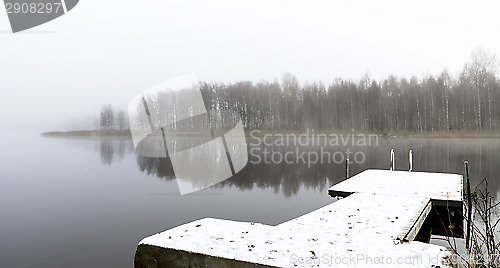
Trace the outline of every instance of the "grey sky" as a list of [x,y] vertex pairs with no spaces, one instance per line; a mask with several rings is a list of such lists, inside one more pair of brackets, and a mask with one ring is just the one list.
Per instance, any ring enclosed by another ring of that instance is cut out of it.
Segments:
[[445,68],[453,75],[458,73],[474,48],[481,47],[500,56],[500,17],[498,13],[500,5],[497,1],[353,1],[234,1],[96,0],[83,0],[66,15],[26,32],[11,35],[5,8],[0,8],[0,50],[1,130],[6,131],[35,130],[43,131],[61,127],[71,119],[97,114],[103,104],[126,107],[129,101],[137,94],[153,85],[179,75],[195,72],[201,81],[273,80],[288,70],[301,80],[330,82],[336,77],[358,79],[366,73],[378,80],[390,74],[402,76],[437,74]]

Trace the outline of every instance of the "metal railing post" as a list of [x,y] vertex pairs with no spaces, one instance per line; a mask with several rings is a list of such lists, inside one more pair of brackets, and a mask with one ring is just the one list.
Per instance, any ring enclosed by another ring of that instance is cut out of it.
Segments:
[[467,225],[466,230],[467,234],[466,239],[466,249],[468,250],[470,247],[470,230],[471,226],[472,208],[471,193],[470,184],[469,173],[468,160],[464,161],[465,171],[466,188],[467,200]]
[[349,159],[346,159],[345,165],[346,165],[345,175],[345,179],[348,179],[349,177]]
[[391,157],[390,169],[391,171],[395,170],[395,160],[394,149],[391,149],[391,153],[390,157]]
[[410,148],[409,153],[409,172],[412,172],[413,168],[413,163],[412,158],[413,160],[412,151]]

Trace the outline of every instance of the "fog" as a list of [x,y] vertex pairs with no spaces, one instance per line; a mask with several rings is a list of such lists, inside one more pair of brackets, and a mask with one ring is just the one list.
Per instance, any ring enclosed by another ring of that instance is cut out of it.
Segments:
[[195,72],[200,81],[219,81],[228,82],[244,80],[254,81],[279,79],[284,72],[291,72],[301,81],[322,81],[330,84],[337,76],[346,79],[358,79],[367,74],[374,79],[382,79],[391,74],[401,77],[421,76],[440,73],[444,69],[456,76],[475,48],[482,48],[500,56],[500,20],[497,15],[497,3],[493,1],[458,2],[454,1],[325,1],[178,1],[84,0],[67,14],[53,21],[24,32],[12,34],[6,13],[0,8],[0,80],[1,99],[0,130],[6,132],[63,130],[89,127],[103,104],[125,107],[134,96],[153,85],[179,75]]

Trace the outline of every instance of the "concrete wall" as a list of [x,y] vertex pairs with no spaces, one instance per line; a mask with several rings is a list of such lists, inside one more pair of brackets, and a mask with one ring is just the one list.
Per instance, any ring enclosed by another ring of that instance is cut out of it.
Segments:
[[137,249],[134,260],[134,268],[186,268],[190,267],[205,268],[213,267],[220,268],[228,268],[232,267],[245,268],[268,268],[273,266],[269,266],[234,260],[216,257],[195,253],[178,250],[170,249],[155,246],[140,244]]

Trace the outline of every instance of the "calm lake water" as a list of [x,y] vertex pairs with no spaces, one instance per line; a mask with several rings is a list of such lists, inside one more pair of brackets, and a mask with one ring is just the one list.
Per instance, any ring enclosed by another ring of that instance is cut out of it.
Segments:
[[[2,134],[0,141],[2,152],[0,175],[0,267],[132,267],[136,244],[144,237],[200,218],[211,217],[243,221],[253,221],[274,225],[306,213],[332,202],[327,192],[330,186],[344,178],[344,163],[337,164],[348,150],[366,158],[351,164],[351,175],[369,168],[389,168],[389,149],[394,148],[396,152],[396,169],[406,170],[408,166],[408,150],[413,149],[415,171],[463,173],[463,160],[469,160],[472,185],[484,177],[489,177],[489,184],[498,197],[500,187],[499,179],[500,139],[469,139],[427,138],[423,139],[381,138],[369,145],[358,144],[338,145],[312,144],[301,146],[276,144],[272,139],[267,140],[267,145],[257,138],[248,138],[251,162],[236,176],[212,187],[190,194],[181,196],[168,160],[145,158],[136,155],[131,141],[127,139],[69,138],[49,138],[34,134]],[[336,155],[336,159],[319,163],[296,161],[297,154],[325,154],[322,149]],[[277,152],[284,156],[289,151],[288,163],[269,158],[266,164],[263,158]]]

